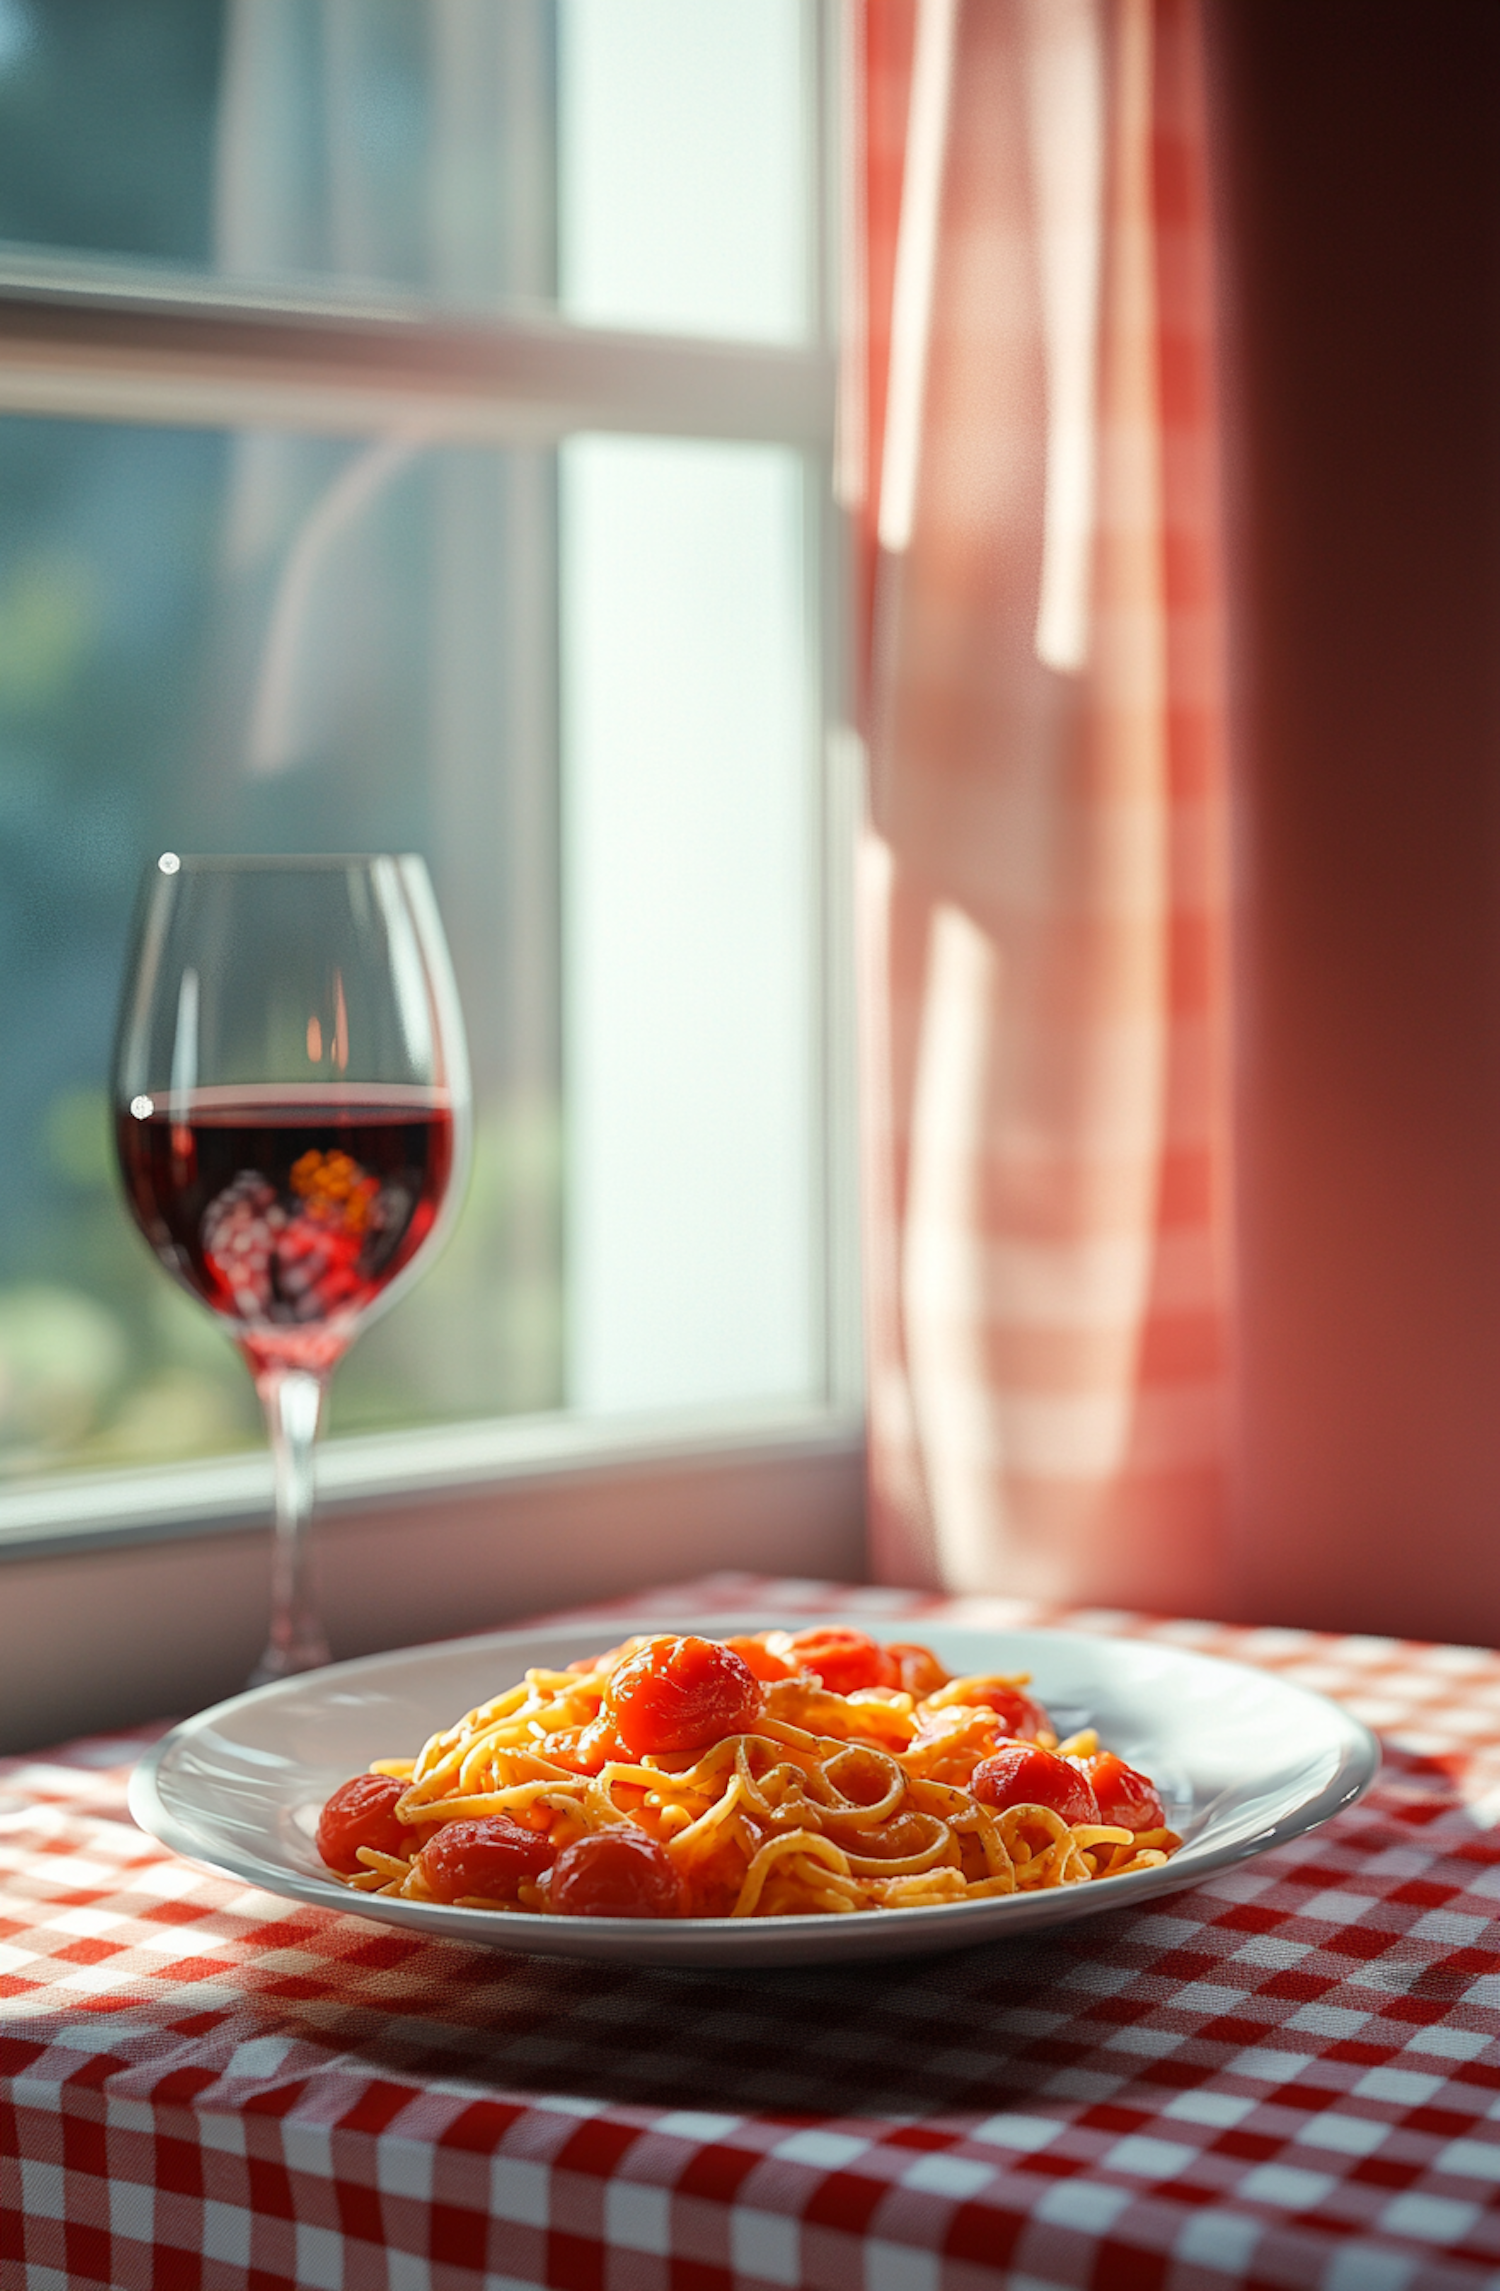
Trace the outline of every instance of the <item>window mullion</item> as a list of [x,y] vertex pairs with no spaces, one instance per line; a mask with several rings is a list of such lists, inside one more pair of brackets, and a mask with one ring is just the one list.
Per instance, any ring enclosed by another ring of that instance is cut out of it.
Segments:
[[291,426],[343,433],[404,427],[446,442],[545,444],[582,429],[745,439],[818,447],[828,438],[832,392],[829,360],[822,352],[627,334],[541,322],[463,325],[399,314],[276,306],[243,300],[148,299],[94,286],[51,291],[0,273],[0,411],[200,426]]

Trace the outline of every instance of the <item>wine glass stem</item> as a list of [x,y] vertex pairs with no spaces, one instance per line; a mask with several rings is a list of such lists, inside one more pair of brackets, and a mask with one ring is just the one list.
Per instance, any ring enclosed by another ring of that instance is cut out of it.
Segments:
[[256,1685],[322,1666],[330,1660],[329,1648],[310,1593],[309,1533],[314,1491],[313,1459],[324,1393],[323,1379],[305,1370],[271,1370],[257,1375],[257,1389],[264,1410],[273,1461],[275,1504],[270,1638],[249,1684]]

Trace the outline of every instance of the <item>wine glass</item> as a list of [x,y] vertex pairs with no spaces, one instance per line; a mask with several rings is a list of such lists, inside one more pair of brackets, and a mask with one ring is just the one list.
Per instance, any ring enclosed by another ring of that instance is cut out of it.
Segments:
[[186,857],[164,853],[147,873],[139,901],[114,1054],[114,1118],[119,1162],[132,1215],[163,1264],[229,1331],[249,1365],[265,1415],[274,1466],[275,1527],[270,1638],[251,1685],[323,1665],[330,1653],[309,1587],[307,1533],[313,1498],[313,1455],[328,1378],[357,1332],[401,1291],[452,1219],[467,1168],[470,1122],[467,1058],[456,989],[427,870],[416,856]]

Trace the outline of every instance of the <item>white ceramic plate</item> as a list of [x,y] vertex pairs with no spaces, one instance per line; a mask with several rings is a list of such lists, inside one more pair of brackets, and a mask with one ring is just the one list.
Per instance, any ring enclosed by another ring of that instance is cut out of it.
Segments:
[[[1379,1748],[1370,1731],[1332,1702],[1271,1675],[1161,1643],[1046,1631],[1001,1632],[912,1621],[886,1634],[928,1643],[952,1673],[1031,1671],[1039,1695],[1063,1733],[1095,1723],[1105,1744],[1156,1779],[1184,1848],[1162,1869],[1012,1897],[888,1912],[750,1920],[567,1919],[388,1900],[349,1891],[326,1873],[312,1844],[319,1808],[334,1787],[378,1757],[414,1756],[427,1736],[518,1679],[529,1665],[555,1666],[618,1642],[623,1627],[513,1631],[368,1657],[240,1695],[178,1726],[135,1770],[130,1805],[140,1826],[185,1857],[279,1895],[461,1941],[529,1952],[684,1966],[768,1966],[908,1955],[976,1943],[1142,1901],[1291,1839],[1358,1799],[1379,1769]],[[653,1623],[652,1629],[726,1636],[774,1625],[776,1617]],[[827,1617],[863,1628],[869,1618]]]

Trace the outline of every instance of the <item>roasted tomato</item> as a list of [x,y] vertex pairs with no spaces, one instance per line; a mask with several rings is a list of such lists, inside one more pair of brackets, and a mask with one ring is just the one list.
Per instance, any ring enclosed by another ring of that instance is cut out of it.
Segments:
[[898,1664],[889,1651],[858,1630],[838,1627],[814,1627],[791,1636],[787,1658],[798,1668],[813,1673],[828,1691],[844,1695],[873,1687],[900,1688],[901,1678]]
[[358,1861],[358,1848],[367,1847],[392,1856],[403,1857],[415,1840],[413,1831],[397,1819],[394,1809],[407,1784],[388,1776],[366,1773],[352,1778],[334,1791],[323,1808],[316,1831],[316,1848],[327,1866],[344,1874],[355,1874],[365,1866]]
[[605,1693],[604,1713],[631,1755],[668,1754],[699,1749],[750,1726],[763,1708],[763,1689],[743,1657],[722,1643],[695,1637],[655,1639],[624,1662],[612,1674]]
[[793,1675],[795,1667],[770,1650],[762,1636],[729,1638],[724,1644],[739,1655],[757,1679],[764,1683],[773,1683]]
[[994,1682],[977,1682],[965,1694],[961,1704],[943,1706],[994,1710],[998,1723],[998,1732],[1009,1740],[1033,1740],[1043,1731],[1052,1732],[1051,1722],[1043,1707],[1022,1690]]
[[948,1683],[949,1676],[930,1649],[911,1643],[890,1643],[885,1649],[886,1656],[896,1664],[900,1688],[918,1702]]
[[1139,1832],[1166,1827],[1165,1813],[1160,1796],[1150,1778],[1129,1766],[1115,1753],[1107,1752],[1079,1762],[1088,1777],[1098,1803],[1101,1821]]
[[998,1810],[1019,1805],[1039,1805],[1052,1809],[1068,1824],[1098,1822],[1102,1816],[1088,1776],[1070,1760],[1029,1742],[1004,1742],[974,1770],[969,1786],[975,1799]]
[[678,1872],[665,1848],[641,1831],[622,1827],[595,1832],[575,1840],[558,1855],[549,1886],[550,1909],[564,1915],[595,1917],[668,1917],[682,1914],[683,1892]]
[[416,1860],[434,1898],[448,1903],[469,1895],[499,1900],[513,1895],[521,1879],[537,1876],[557,1859],[557,1847],[546,1834],[526,1827],[505,1813],[447,1823],[427,1840]]
[[579,1774],[596,1775],[611,1761],[630,1762],[632,1754],[619,1738],[606,1715],[602,1713],[584,1727],[568,1729],[543,1737],[536,1747],[538,1755]]

